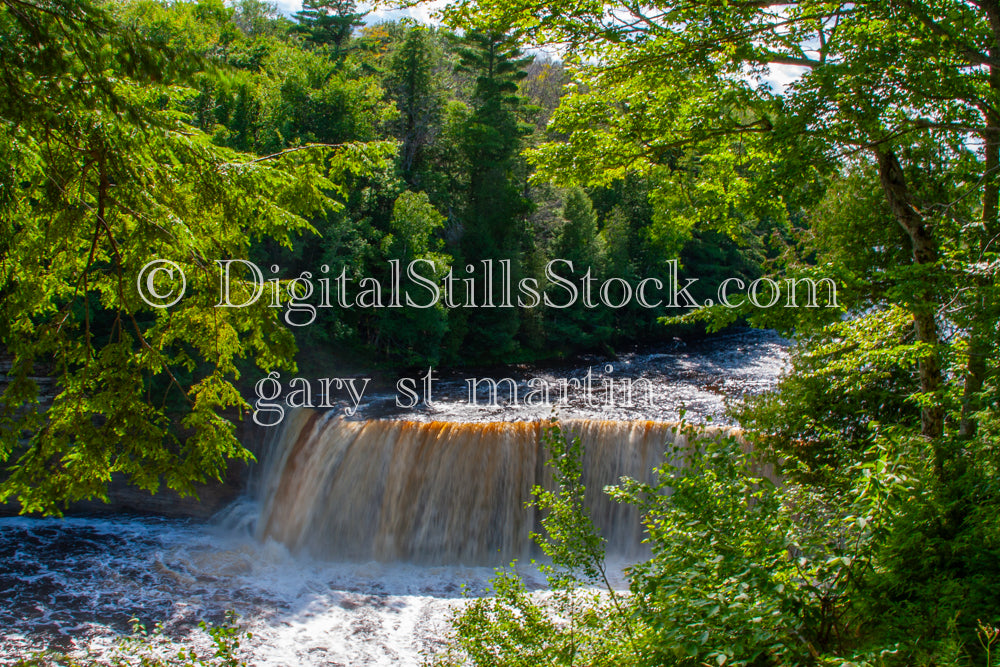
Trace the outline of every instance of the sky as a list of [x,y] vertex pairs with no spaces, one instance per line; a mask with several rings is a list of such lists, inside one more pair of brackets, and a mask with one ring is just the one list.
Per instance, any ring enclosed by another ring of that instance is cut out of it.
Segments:
[[[439,8],[447,4],[447,0],[433,0],[432,2],[424,3],[416,7],[395,10],[379,9],[368,14],[365,20],[368,24],[392,20],[396,20],[406,17],[414,19],[423,23],[435,23],[431,15]],[[301,0],[272,0],[283,14],[290,15],[300,10],[302,6]],[[363,11],[372,5],[370,3],[359,2],[358,6]]]
[[[432,0],[413,7],[398,9],[379,9],[366,14],[365,23],[372,24],[405,18],[410,18],[426,24],[438,24],[433,16],[435,12],[446,5],[449,0]],[[766,77],[765,81],[771,84],[772,90],[779,92],[783,91],[787,85],[795,81],[805,72],[806,68],[790,65],[775,64],[770,67],[770,76]],[[290,15],[300,10],[302,6],[302,0],[272,0],[283,14]],[[359,10],[363,11],[372,6],[372,2],[358,2]]]

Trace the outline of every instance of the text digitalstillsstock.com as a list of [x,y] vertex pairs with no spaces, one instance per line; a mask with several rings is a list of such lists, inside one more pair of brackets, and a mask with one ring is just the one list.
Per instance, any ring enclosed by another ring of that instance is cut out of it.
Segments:
[[[306,326],[315,323],[319,309],[443,308],[538,308],[567,309],[579,304],[589,309],[599,308],[620,309],[632,304],[646,309],[665,308],[695,309],[715,306],[739,308],[749,305],[759,308],[786,307],[820,307],[817,299],[821,288],[826,290],[824,307],[837,307],[836,283],[830,278],[787,278],[780,282],[765,276],[746,284],[742,278],[730,277],[719,283],[715,299],[697,300],[689,291],[699,278],[679,278],[679,260],[668,260],[664,277],[647,277],[633,282],[620,277],[596,279],[589,267],[580,274],[571,260],[553,259],[544,267],[544,285],[535,277],[514,278],[510,260],[482,260],[478,265],[468,264],[463,275],[450,267],[444,272],[430,259],[415,259],[404,266],[400,260],[387,261],[387,279],[350,277],[346,267],[336,274],[323,264],[315,274],[307,270],[292,278],[279,278],[280,267],[272,264],[268,278],[257,264],[245,259],[218,260],[219,295],[216,308],[245,308],[265,299],[269,307],[283,310],[283,320],[290,326]],[[181,267],[171,260],[156,259],[142,267],[136,282],[139,295],[150,307],[167,308],[177,304],[184,295],[187,280]]]
[[[589,267],[581,274],[570,260],[553,259],[544,268],[544,283],[530,276],[514,280],[511,260],[488,260],[465,266],[465,274],[457,274],[452,267],[439,267],[429,259],[416,259],[404,266],[398,259],[387,262],[385,278],[349,278],[346,267],[336,274],[323,264],[316,273],[304,271],[294,278],[280,278],[280,266],[271,265],[269,278],[257,264],[245,259],[217,260],[219,293],[216,308],[247,308],[264,299],[268,307],[281,310],[284,323],[297,328],[315,323],[319,309],[444,308],[569,308],[577,304],[587,308],[621,309],[631,304],[644,308],[680,308],[685,310],[712,307],[819,307],[820,287],[826,287],[823,307],[837,307],[836,283],[830,278],[787,278],[780,282],[764,276],[747,284],[740,278],[727,278],[719,284],[715,299],[696,300],[690,291],[698,278],[679,279],[679,260],[668,260],[662,277],[648,277],[633,282],[617,277],[596,279]],[[634,407],[637,401],[652,404],[652,386],[647,379],[610,379],[611,365],[599,379],[589,369],[586,376],[555,381],[533,378],[522,384],[511,378],[467,378],[467,403],[476,406],[520,405],[530,407],[548,407],[569,404],[570,397],[592,407]],[[255,383],[254,422],[262,426],[280,425],[288,409],[303,408],[333,409],[342,407],[348,416],[356,415],[372,378],[339,377],[312,379],[294,377],[285,384],[276,370]],[[168,308],[182,300],[188,283],[182,267],[172,260],[156,259],[143,266],[136,280],[138,294],[151,307]],[[396,406],[400,408],[433,407],[434,368],[429,368],[421,378],[400,378],[396,385]]]

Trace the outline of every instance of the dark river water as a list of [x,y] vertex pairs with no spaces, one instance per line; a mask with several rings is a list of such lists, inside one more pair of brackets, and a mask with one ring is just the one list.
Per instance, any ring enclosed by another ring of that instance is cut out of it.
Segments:
[[[210,522],[127,516],[52,519],[0,518],[0,664],[10,664],[43,648],[107,656],[117,636],[128,631],[133,617],[148,625],[163,623],[167,636],[207,648],[209,639],[195,628],[200,620],[219,622],[230,609],[254,638],[242,646],[250,665],[378,665],[419,664],[446,643],[449,617],[467,598],[485,592],[493,567],[443,566],[375,562],[349,563],[327,562],[292,553],[280,543],[256,538],[252,527],[259,509],[249,497]],[[673,343],[660,349],[636,351],[611,360],[593,357],[555,366],[521,367],[442,375],[434,389],[434,405],[401,409],[392,394],[368,395],[356,417],[479,422],[530,420],[556,415],[564,418],[625,420],[642,419],[727,423],[726,404],[773,387],[787,360],[787,342],[770,331],[740,331],[690,345]],[[523,400],[533,387],[558,386],[563,379],[579,378],[581,389],[589,372],[593,391],[589,397],[576,386],[559,405],[529,405]],[[468,377],[510,378],[518,388],[516,401],[508,394],[490,407],[483,393],[470,402]],[[598,394],[604,380],[649,380],[640,390],[650,401],[607,400]],[[544,595],[544,577],[529,565],[518,568],[536,594]]]
[[[613,359],[590,355],[555,365],[521,366],[454,373],[435,371],[431,406],[425,405],[421,373],[411,376],[419,399],[414,407],[397,408],[397,393],[372,394],[362,402],[357,417],[461,421],[513,421],[546,418],[554,413],[562,418],[630,420],[635,419],[675,421],[683,418],[694,423],[731,423],[725,412],[728,403],[773,387],[786,362],[789,342],[770,330],[738,330],[691,344],[677,340],[663,346],[624,353]],[[489,380],[497,382],[508,378],[517,384],[517,393],[512,393],[509,382],[501,384],[494,405],[490,405]],[[530,395],[533,388],[548,390],[547,402],[540,394]],[[478,381],[476,392],[470,392],[469,381]],[[622,389],[631,385],[631,402]]]

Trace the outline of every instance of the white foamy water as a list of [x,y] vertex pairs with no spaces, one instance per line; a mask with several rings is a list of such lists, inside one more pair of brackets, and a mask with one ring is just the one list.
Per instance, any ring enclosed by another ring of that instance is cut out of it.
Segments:
[[[107,650],[116,634],[129,632],[129,620],[136,616],[149,626],[162,621],[168,635],[179,638],[192,631],[200,620],[221,621],[228,609],[241,615],[241,625],[254,636],[242,646],[251,665],[381,665],[418,664],[444,646],[450,614],[463,603],[465,594],[482,595],[495,569],[489,567],[435,566],[377,563],[332,563],[291,556],[285,548],[273,542],[259,543],[247,535],[212,524],[156,519],[118,517],[110,519],[69,518],[64,520],[0,519],[0,663],[9,664],[40,649],[53,648],[66,651]],[[532,587],[541,587],[545,579],[528,567],[522,572]],[[205,645],[203,633],[193,633]]]
[[[337,470],[366,470],[364,456],[345,468],[321,451],[316,457],[301,456],[300,472],[280,470],[278,503],[271,502],[263,516],[274,526],[299,527],[290,540],[283,530],[260,530],[257,506],[244,501],[214,523],[123,516],[58,520],[0,519],[0,664],[10,664],[41,649],[106,652],[117,636],[129,633],[131,618],[139,618],[148,628],[161,621],[168,636],[180,639],[190,634],[204,647],[208,637],[196,630],[199,621],[221,622],[227,610],[235,611],[253,638],[242,643],[243,655],[251,665],[415,665],[443,648],[449,634],[449,617],[472,595],[484,595],[495,568],[433,564],[433,556],[443,554],[441,562],[461,562],[471,553],[481,563],[488,549],[499,548],[497,563],[525,550],[510,540],[492,539],[505,528],[508,519],[495,519],[487,531],[469,520],[470,501],[428,502],[403,523],[410,528],[379,533],[434,548],[359,549],[355,553],[421,556],[432,564],[327,562],[311,559],[310,552],[336,558],[336,550],[307,548],[323,541],[316,532],[331,522],[312,519],[340,508],[357,494],[338,494],[345,481],[360,475],[337,476]],[[573,401],[559,417],[592,420],[677,419],[682,412],[694,423],[725,422],[725,402],[772,387],[787,360],[786,342],[770,332],[742,332],[702,345],[659,352],[626,354],[614,361],[618,376],[650,379],[655,391],[654,406],[605,409]],[[401,445],[381,448],[394,455],[409,446],[412,461],[426,460],[473,484],[498,463],[488,456],[477,468],[470,457],[483,446],[528,428],[485,423],[513,419],[526,421],[551,416],[551,411],[506,405],[484,409],[471,407],[461,399],[462,381],[442,381],[443,400],[435,409],[407,412],[406,419],[475,422],[494,435],[476,434],[475,429],[429,424],[407,426],[421,438],[395,438]],[[462,535],[446,534],[445,549],[431,539],[443,516],[456,515],[480,537],[474,549],[462,547]],[[602,366],[606,361],[595,358],[558,368],[511,369],[518,383],[528,376],[556,379]],[[448,442],[437,442],[438,431],[467,439],[460,458],[447,465],[427,454],[445,450]],[[321,477],[315,485],[332,503],[295,502],[303,474],[312,471]],[[374,525],[376,517],[408,517],[406,502],[392,512],[349,512],[351,520]],[[415,500],[425,497],[423,481],[437,479],[408,469],[404,485]],[[521,499],[506,492],[509,476],[499,475],[495,495],[512,508],[520,508]],[[521,574],[540,595],[546,581],[533,567],[523,566]],[[647,450],[600,439],[599,445],[610,453]],[[361,417],[402,417],[371,404]],[[534,483],[541,458],[537,452],[522,478]],[[599,424],[589,430],[607,434],[636,426]],[[256,537],[277,534],[299,550],[293,555],[281,543]],[[536,521],[523,519],[520,541]],[[396,478],[376,470],[368,475],[373,480]],[[363,526],[355,537],[359,545],[367,537]],[[378,424],[373,433],[397,428]],[[457,507],[456,512],[440,514],[442,507]],[[615,465],[608,470],[638,474]],[[435,492],[449,487],[436,481]]]

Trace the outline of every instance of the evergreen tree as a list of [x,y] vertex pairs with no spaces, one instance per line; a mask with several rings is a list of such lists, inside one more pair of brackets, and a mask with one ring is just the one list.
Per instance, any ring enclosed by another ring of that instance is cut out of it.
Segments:
[[[552,257],[572,263],[573,271],[569,271],[568,267],[560,269],[560,275],[566,275],[579,285],[588,275],[591,281],[601,280],[603,273],[603,244],[598,232],[597,216],[590,199],[580,187],[574,187],[568,192],[562,214],[563,222],[552,248]],[[575,347],[589,348],[608,342],[613,330],[609,324],[611,310],[603,306],[589,309],[582,297],[566,309],[553,309],[548,312],[548,331],[550,343],[560,350],[568,351]],[[591,297],[595,304],[600,297],[596,282],[592,282]],[[609,292],[608,298],[613,301],[619,294]],[[553,296],[558,301],[562,296]]]
[[555,253],[557,257],[573,261],[577,269],[584,271],[589,267],[597,269],[596,265],[599,255],[597,218],[591,200],[581,188],[575,187],[570,190],[566,198],[563,214],[565,221],[560,230],[555,247]]
[[413,26],[406,33],[405,39],[392,57],[387,82],[389,92],[395,100],[400,113],[394,132],[402,143],[400,150],[400,166],[405,179],[412,184],[420,164],[422,149],[432,141],[439,125],[443,101],[439,86],[434,76],[435,61],[440,61],[441,56],[434,47],[433,38],[429,30],[421,26]]
[[525,68],[533,59],[522,55],[513,36],[492,32],[471,31],[459,49],[460,64],[458,69],[474,75],[473,112],[466,125],[463,147],[470,165],[470,179],[466,214],[467,230],[463,247],[471,260],[492,257],[509,258],[515,256],[520,244],[519,221],[529,210],[517,172],[522,139],[531,129],[520,119],[528,113],[526,101],[518,92],[518,82],[526,76]]
[[304,0],[303,9],[293,15],[298,24],[292,30],[305,35],[306,40],[317,46],[326,46],[331,48],[335,54],[341,54],[355,27],[363,25],[363,13],[357,12],[355,0]]
[[[513,36],[495,32],[469,31],[459,47],[459,70],[474,76],[473,109],[464,128],[461,145],[469,166],[469,178],[461,250],[464,260],[478,269],[484,260],[510,260],[513,280],[520,275],[520,256],[525,234],[525,217],[530,211],[530,202],[525,196],[526,169],[519,157],[523,138],[532,128],[521,120],[530,110],[518,90],[518,82],[526,76],[525,68],[533,59],[522,55]],[[515,336],[519,327],[518,315],[500,308],[475,309],[469,316],[468,349],[502,359],[516,348]],[[487,287],[481,275],[477,283],[477,304],[483,304]],[[499,282],[495,282],[493,293],[500,294]],[[494,271],[494,281],[500,281],[499,272]]]
[[[426,288],[407,283],[403,288],[401,302],[417,304],[399,308],[387,308],[379,312],[379,340],[386,357],[411,365],[438,364],[443,347],[442,342],[448,331],[448,312],[440,301],[433,304]],[[427,194],[403,191],[393,204],[389,232],[382,240],[384,259],[398,261],[405,272],[413,261],[418,273],[428,279],[439,281],[450,268],[451,257],[439,251],[442,243],[438,233],[445,219],[430,203]]]
[[[262,370],[293,367],[294,341],[290,332],[264,304],[237,309],[216,308],[219,278],[213,259],[247,257],[251,244],[270,237],[287,246],[295,234],[312,229],[306,220],[340,205],[329,196],[342,190],[342,177],[384,163],[387,147],[355,146],[339,153],[317,147],[261,157],[223,148],[193,124],[186,107],[196,91],[190,87],[199,59],[152,39],[117,18],[106,7],[79,0],[58,3],[0,0],[0,60],[5,66],[0,103],[0,347],[11,360],[0,402],[0,463],[5,465],[0,502],[16,497],[24,511],[58,512],[61,503],[82,498],[106,497],[106,486],[114,472],[151,491],[162,483],[189,494],[196,483],[221,476],[229,457],[249,458],[224,411],[249,407],[234,384],[253,362]],[[55,394],[46,408],[40,405],[38,375],[54,376]],[[178,298],[169,306],[150,297],[161,292]]]

